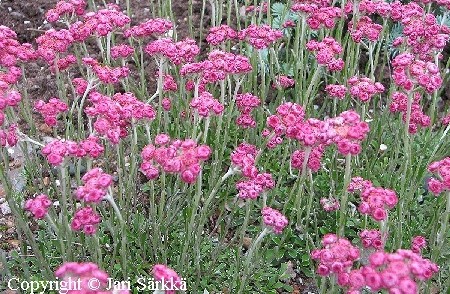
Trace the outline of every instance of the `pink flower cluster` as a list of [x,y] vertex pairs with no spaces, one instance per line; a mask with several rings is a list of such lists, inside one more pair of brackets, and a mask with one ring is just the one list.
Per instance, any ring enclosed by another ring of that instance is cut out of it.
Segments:
[[90,202],[97,203],[101,202],[108,193],[108,189],[112,183],[112,176],[103,172],[101,168],[94,168],[87,172],[82,178],[84,185],[77,188],[75,195],[78,200],[83,200],[86,202]]
[[370,187],[363,189],[360,195],[362,200],[358,208],[358,211],[363,214],[367,214],[371,216],[375,221],[383,221],[387,219],[388,210],[393,209],[398,202],[398,198],[395,192],[391,190],[378,187]]
[[178,86],[173,76],[167,74],[163,76],[163,91],[177,91],[178,87]]
[[191,101],[190,103],[190,107],[196,110],[199,115],[203,117],[207,117],[211,114],[214,113],[215,115],[219,115],[224,111],[224,107],[218,100],[214,98],[212,94],[206,91],[203,91],[198,97],[194,97]]
[[[289,138],[298,140],[303,146],[316,147],[320,145],[329,146],[327,145],[336,144],[340,153],[344,155],[350,154],[355,155],[360,153],[361,149],[360,143],[367,135],[369,128],[368,123],[360,121],[360,117],[355,111],[346,111],[340,114],[338,117],[327,119],[323,121],[311,118],[304,122],[304,111],[302,107],[294,103],[289,102],[281,105],[277,108],[277,113],[268,117],[267,122],[267,126],[275,134],[269,142],[267,147],[272,148],[283,142],[281,136],[285,135]],[[323,150],[321,146],[313,155],[312,153],[312,158],[320,159]],[[301,166],[300,160],[296,160],[295,166]],[[303,157],[302,153],[298,152],[295,157]],[[270,131],[265,131],[262,136],[268,135]]]
[[104,150],[104,147],[98,143],[98,138],[94,136],[91,136],[84,140],[79,143],[73,141],[63,140],[55,140],[47,144],[42,150],[43,155],[45,155],[49,163],[56,166],[61,164],[63,162],[65,157],[70,156],[81,158],[82,157],[88,156],[92,158],[98,158]]
[[166,97],[162,99],[161,105],[164,111],[170,111],[172,102],[171,102],[170,98]]
[[417,283],[423,281],[430,279],[440,269],[437,265],[415,253],[410,250],[399,249],[395,253],[375,252],[369,256],[369,264],[358,269],[353,270],[349,273],[344,273],[338,276],[338,284],[343,287],[348,287],[347,293],[361,293],[362,289],[367,287],[374,292],[385,290],[391,293],[418,293],[419,289]]
[[145,52],[150,55],[162,56],[168,59],[176,65],[187,62],[192,62],[195,56],[199,54],[200,50],[193,39],[186,39],[182,41],[175,42],[171,39],[167,38],[162,38],[149,43],[145,48]]
[[399,20],[404,27],[403,32],[404,38],[404,42],[411,48],[414,55],[418,55],[418,58],[425,61],[433,61],[436,54],[442,51],[449,39],[450,28],[437,22],[436,17],[431,13],[426,13],[423,7],[413,2],[411,2],[398,8],[400,11],[401,15]]
[[[0,92],[3,99],[5,99],[4,95],[9,93],[8,89],[14,84],[17,83],[21,76],[22,76],[22,72],[20,68],[13,66],[9,66],[11,67],[7,67],[4,71],[6,72],[1,72],[0,75]],[[20,93],[16,92],[18,94],[13,94],[16,95],[20,95]]]
[[340,58],[336,58],[335,55],[340,55],[343,51],[342,46],[334,39],[330,37],[326,37],[320,42],[313,40],[308,41],[306,45],[307,50],[314,52],[318,63],[320,65],[326,66],[330,71],[341,71],[344,67],[344,61]]
[[381,94],[384,90],[384,86],[381,83],[372,81],[372,80],[366,77],[361,77],[355,76],[348,79],[348,83],[350,86],[350,94],[354,97],[356,97],[363,102],[368,102],[371,98],[377,94]]
[[[60,282],[65,282],[69,285],[73,285],[73,283],[79,281],[80,289],[73,288],[64,293],[73,294],[129,294],[130,290],[123,290],[116,287],[113,289],[108,289],[110,283],[108,274],[99,268],[97,264],[89,262],[80,263],[74,262],[66,262],[55,270],[55,275]],[[95,286],[99,289],[94,290],[92,281],[96,281]]]
[[240,74],[244,74],[249,72],[253,69],[249,60],[246,56],[235,54],[218,50],[213,50],[208,55],[208,59],[212,64],[215,70],[223,71],[226,74],[236,75]]
[[256,146],[243,142],[231,152],[231,162],[234,168],[240,171],[246,177],[251,178],[257,175],[258,171],[255,165],[255,160],[258,153]]
[[44,121],[47,125],[52,127],[57,125],[57,116],[62,113],[68,110],[68,107],[66,103],[62,101],[58,98],[50,98],[48,102],[46,104],[43,100],[39,100],[35,103],[34,108],[44,117]]
[[14,124],[11,125],[7,128],[9,129],[0,129],[0,145],[1,147],[5,147],[7,146],[12,147],[16,145],[18,141],[17,132],[17,126]]
[[414,253],[419,254],[421,253],[421,250],[427,247],[427,242],[425,237],[421,236],[416,236],[412,239],[411,244],[411,249]]
[[359,114],[354,111],[350,110],[351,111],[345,111],[337,117],[328,120],[332,129],[333,129],[336,134],[332,140],[337,144],[338,152],[344,155],[350,154],[355,155],[359,154],[361,151],[361,141],[365,139],[369,131],[369,125],[365,122],[361,121]]
[[55,7],[47,11],[45,17],[46,15],[46,20],[49,22],[55,22],[63,15],[68,15],[70,16],[74,14],[80,16],[84,14],[87,3],[83,0],[71,0],[67,1],[63,0],[58,2]]
[[37,52],[41,58],[43,58],[49,65],[53,65],[54,61],[59,53],[65,53],[74,41],[72,34],[69,30],[64,29],[57,31],[53,29],[48,29],[50,30],[45,31],[44,35],[40,36],[36,38],[36,42],[38,46]]
[[228,40],[233,40],[237,39],[237,32],[233,29],[227,25],[221,25],[214,27],[210,28],[209,33],[206,38],[206,40],[209,44],[213,45],[217,45],[227,41]]
[[75,56],[71,54],[68,55],[62,58],[57,59],[50,67],[50,71],[53,73],[57,72],[58,71],[60,72],[65,70],[69,68],[71,66],[75,64],[76,64],[77,60]]
[[9,89],[9,84],[0,80],[0,126],[3,125],[5,116],[4,111],[8,106],[10,107],[14,107],[18,105],[22,98],[20,93],[15,90],[13,90]]
[[239,111],[240,115],[236,120],[236,124],[244,128],[256,128],[256,122],[252,116],[251,117],[251,112],[260,105],[261,101],[259,97],[255,96],[250,93],[243,94],[237,94],[236,99],[236,104]]
[[111,47],[111,57],[116,59],[117,58],[126,58],[130,56],[134,53],[134,49],[132,46],[125,44],[120,44],[122,45],[118,45]]
[[245,8],[245,12],[248,13],[252,12],[255,13],[267,13],[268,9],[268,5],[267,2],[262,2],[260,6],[250,5]]
[[235,75],[248,73],[253,69],[248,58],[244,56],[218,50],[214,50],[208,54],[208,59],[200,62],[184,64],[179,72],[183,76],[191,75],[195,77],[201,77],[200,86],[203,86],[208,83],[212,83],[223,80],[225,79],[227,74]]
[[113,84],[118,83],[120,79],[128,76],[130,72],[129,68],[125,66],[113,68],[105,65],[101,65],[98,61],[92,58],[87,57],[82,59],[84,64],[90,66],[100,81],[106,84]]
[[138,38],[157,35],[162,35],[166,33],[173,28],[173,23],[165,19],[160,18],[156,18],[144,22],[136,26],[131,27],[131,28],[124,31],[124,36],[128,38],[131,37]]
[[[363,13],[368,15],[376,13],[383,17],[388,17],[392,9],[390,4],[389,3],[382,0],[362,0],[359,4],[359,12]],[[350,9],[352,9],[353,4],[350,0],[348,3]]]
[[340,8],[331,6],[327,6],[325,7],[321,7],[312,11],[309,15],[307,19],[307,23],[310,28],[314,30],[317,30],[324,26],[327,29],[332,29],[335,25],[335,21],[343,16]]
[[238,38],[245,41],[249,43],[256,49],[263,49],[269,47],[271,43],[275,42],[283,37],[283,33],[279,30],[273,29],[268,25],[263,25],[259,26],[252,23],[251,25],[244,29],[238,32]]
[[11,67],[16,65],[20,61],[24,61],[33,60],[37,58],[36,53],[33,48],[31,44],[26,43],[22,44],[17,40],[17,34],[12,30],[6,26],[0,25],[0,65],[7,67]]
[[359,236],[361,240],[362,246],[367,249],[372,248],[376,250],[382,250],[384,246],[382,239],[381,232],[378,230],[372,229],[374,230],[369,230],[365,229],[359,233]]
[[81,208],[76,211],[71,223],[71,229],[75,231],[83,231],[87,235],[91,235],[95,234],[97,230],[97,225],[101,222],[101,217],[95,212],[93,208],[88,206],[88,207]]
[[[320,144],[320,145],[313,147],[310,152],[308,156],[307,162],[307,166],[311,171],[316,172],[320,169],[321,165],[321,161],[325,148],[323,144]],[[305,150],[301,149],[294,151],[291,156],[291,167],[299,170],[302,170],[305,159]],[[329,211],[330,210],[325,209],[325,205],[324,207],[325,210]],[[339,207],[339,203],[337,203],[338,208]]]
[[[162,264],[157,264],[155,265],[154,265],[152,270],[153,276],[156,281],[159,281],[164,283],[164,293],[169,294],[174,294],[177,292],[173,289],[181,289],[183,287],[182,284],[183,282],[179,275],[172,269]],[[167,289],[172,289],[174,290],[165,290]]]
[[365,38],[373,42],[377,41],[381,33],[383,26],[375,23],[367,16],[363,16],[359,18],[356,24],[356,28],[353,28],[353,22],[351,21],[348,23],[351,39],[357,43],[361,42],[363,38]]
[[289,138],[295,138],[297,131],[298,125],[303,124],[305,113],[303,107],[298,104],[290,102],[286,102],[278,106],[276,110],[276,114],[272,115],[267,118],[266,124],[269,130],[273,132],[275,135],[270,141],[268,147],[273,149],[277,145],[281,144],[282,140],[281,136],[285,135]]
[[[423,113],[421,105],[419,103],[422,95],[419,92],[414,93],[414,98],[412,102],[411,108],[411,112],[409,128],[409,133],[413,134],[417,132],[419,126],[424,128],[430,126],[431,122],[430,117]],[[392,93],[392,102],[389,107],[391,112],[401,112],[403,121],[406,122],[407,110],[408,101],[408,97],[405,93],[397,92]]]
[[101,36],[106,36],[117,28],[121,28],[130,23],[131,21],[129,17],[120,11],[120,7],[114,4],[109,4],[107,9],[101,9],[96,12],[89,12],[84,15],[84,21],[78,21],[72,24],[69,29],[73,36],[74,40],[81,42],[86,40],[89,37],[94,35]]
[[32,213],[33,217],[37,219],[43,219],[48,212],[48,208],[52,205],[52,201],[48,198],[48,196],[44,194],[41,194],[32,199],[29,199],[25,202],[24,209]]
[[255,146],[247,143],[241,143],[231,154],[231,158],[232,166],[237,170],[241,172],[245,179],[237,183],[235,187],[239,190],[238,195],[241,199],[255,199],[268,190],[272,189],[275,185],[275,183],[270,173],[259,173],[258,169],[255,165],[255,163],[258,152]]
[[447,115],[442,118],[442,123],[445,127],[445,125],[449,125],[450,123],[450,113],[447,114]]
[[346,94],[347,90],[346,86],[338,84],[330,84],[325,87],[325,90],[328,94],[329,95],[340,100],[344,99]]
[[322,207],[326,212],[330,212],[338,210],[340,208],[340,204],[338,200],[335,198],[321,198],[320,201],[320,203]]
[[261,212],[263,219],[264,225],[270,228],[275,234],[279,234],[282,233],[283,229],[288,225],[288,221],[286,217],[281,213],[277,210],[267,206],[262,208]]
[[72,83],[75,88],[76,93],[79,95],[83,95],[86,91],[89,83],[84,79],[82,78],[74,78],[73,80],[72,78]]
[[302,0],[295,0],[292,6],[291,5],[291,10],[294,12],[311,13],[322,7],[326,7],[331,6],[332,2],[331,0],[306,0],[308,1]]
[[272,85],[272,88],[276,89],[277,88],[289,88],[294,86],[295,82],[295,80],[286,76],[282,75],[280,75],[275,77],[275,80]]
[[206,145],[198,145],[194,140],[188,139],[183,141],[181,140],[171,140],[169,136],[165,134],[160,134],[155,137],[155,145],[151,144],[145,146],[141,153],[143,161],[140,168],[147,178],[151,180],[156,179],[159,175],[160,171],[157,165],[166,173],[175,173],[180,175],[183,182],[191,184],[195,182],[201,170],[200,162],[208,160],[212,150]]
[[244,199],[255,199],[259,197],[263,192],[271,189],[275,187],[275,182],[272,177],[271,173],[259,173],[237,183],[236,186],[239,192],[238,194],[239,198]]
[[336,235],[330,233],[323,236],[322,241],[323,249],[314,249],[311,253],[311,258],[319,262],[317,269],[317,273],[321,276],[326,276],[335,275],[339,276],[348,272],[353,265],[354,262],[359,259],[360,255],[359,249],[351,244],[351,242],[344,238],[340,238]]
[[131,93],[116,93],[112,98],[101,94],[97,92],[91,92],[89,95],[89,100],[93,105],[85,109],[86,114],[90,117],[96,117],[96,121],[94,123],[94,128],[97,133],[107,138],[112,144],[117,144],[121,138],[127,137],[127,128],[133,121],[142,120],[152,120],[157,116],[152,106],[139,100]]
[[428,93],[432,93],[441,87],[442,83],[442,79],[440,75],[438,66],[432,62],[426,62],[421,60],[415,59],[413,54],[408,53],[403,53],[396,56],[392,62],[393,69],[394,71],[392,77],[395,83],[408,91],[412,90],[413,86],[417,84],[424,88]]
[[363,179],[362,177],[353,177],[350,182],[347,188],[347,191],[352,192],[357,192],[355,191],[361,192],[366,189],[373,187],[371,181]]
[[322,27],[329,29],[333,28],[335,24],[335,20],[343,16],[341,9],[337,7],[332,6],[331,1],[326,0],[324,1],[296,1],[291,7],[291,11],[307,15],[307,23],[310,28],[314,30],[317,30]]
[[428,186],[430,191],[436,196],[440,195],[444,191],[450,191],[450,157],[447,157],[441,160],[431,163],[428,168],[428,171],[436,175],[438,178],[431,178],[428,182]]
[[296,27],[296,25],[295,21],[291,20],[286,20],[282,25],[283,28],[292,28]]

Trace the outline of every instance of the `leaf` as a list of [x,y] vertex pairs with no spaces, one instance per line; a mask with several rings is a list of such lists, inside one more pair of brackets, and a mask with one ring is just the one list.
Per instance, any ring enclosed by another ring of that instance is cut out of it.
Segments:
[[444,25],[450,28],[450,18],[447,14],[447,16],[444,20],[444,15],[439,15],[436,17],[436,21],[439,25],[440,24]]
[[285,4],[277,2],[273,4],[271,9],[274,16],[280,16],[285,12],[286,8]]

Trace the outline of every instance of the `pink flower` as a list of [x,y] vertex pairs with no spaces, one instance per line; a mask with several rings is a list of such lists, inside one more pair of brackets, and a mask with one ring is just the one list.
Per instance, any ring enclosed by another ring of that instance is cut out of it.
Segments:
[[233,40],[237,38],[237,32],[233,29],[227,25],[221,25],[219,26],[210,28],[209,33],[206,38],[206,40],[209,44],[213,45],[217,45],[221,43],[225,42],[229,40]]
[[377,230],[364,230],[359,233],[359,234],[362,244],[364,248],[373,248],[377,250],[379,250],[383,249],[384,245],[382,239],[381,232]]
[[415,253],[420,254],[422,249],[425,248],[426,248],[427,244],[425,237],[421,236],[416,236],[412,239],[411,244],[411,250]]
[[348,83],[350,86],[350,94],[355,97],[356,97],[363,102],[368,102],[371,98],[377,94],[381,94],[384,90],[384,86],[381,83],[375,82],[366,77],[359,77],[355,76],[348,79]]
[[224,107],[218,100],[213,97],[211,93],[204,91],[204,92],[199,95],[201,96],[195,97],[194,97],[190,103],[190,107],[191,107],[196,110],[199,115],[203,117],[207,117],[211,114],[219,115],[223,112],[224,108]]
[[445,191],[450,191],[450,157],[447,157],[441,160],[431,163],[428,168],[429,171],[437,176],[436,178],[431,178],[428,182],[428,186],[430,191],[436,196]]
[[335,58],[335,55],[341,54],[343,50],[341,46],[337,41],[330,37],[325,37],[320,43],[314,40],[310,40],[306,45],[307,50],[315,52],[316,59],[318,64],[326,66],[330,71],[338,71],[342,70],[344,66],[344,61],[340,58]]
[[196,180],[201,170],[200,162],[208,160],[211,153],[211,149],[205,145],[198,146],[196,142],[192,140],[173,140],[171,141],[169,136],[165,134],[160,134],[155,137],[155,143],[158,147],[151,144],[147,145],[142,151],[141,154],[143,161],[141,165],[141,170],[146,176],[150,180],[156,179],[159,175],[159,168],[161,168],[164,172],[180,174],[182,180],[187,183],[194,183]]
[[94,168],[85,174],[82,178],[84,185],[77,188],[75,195],[78,200],[83,200],[89,203],[89,202],[98,203],[102,201],[107,194],[109,186],[112,184],[112,176],[105,173],[99,168]]
[[244,40],[248,42],[256,49],[263,49],[269,47],[271,43],[275,42],[283,37],[282,31],[276,30],[267,25],[258,26],[252,23],[251,25],[244,29],[238,32],[238,37],[240,40]]
[[165,294],[173,294],[177,291],[175,289],[181,290],[185,290],[185,283],[174,270],[170,268],[165,265],[159,264],[157,264],[153,266],[153,270],[152,271],[154,279],[161,282],[165,285],[165,289],[169,288],[174,290],[165,290]]
[[272,86],[274,89],[279,88],[289,88],[294,86],[295,82],[295,80],[286,76],[281,75],[276,77],[275,76],[275,80]]
[[44,194],[40,194],[33,199],[30,199],[25,202],[25,207],[24,205],[25,210],[31,212],[36,219],[43,219],[48,212],[48,208],[50,207],[52,203],[48,196]]
[[361,194],[362,201],[361,206],[364,202],[367,208],[363,210],[360,209],[360,212],[364,214],[368,214],[373,217],[374,220],[379,221],[385,220],[387,216],[387,210],[391,209],[397,204],[398,200],[396,193],[394,191],[387,189],[370,187],[363,190]]
[[182,63],[189,62],[193,61],[194,57],[198,55],[200,51],[199,47],[196,45],[194,40],[188,39],[174,43],[173,39],[166,38],[162,38],[154,41],[148,44],[145,48],[145,52],[150,55],[162,56],[168,59],[175,64],[178,65]]
[[75,231],[82,231],[88,235],[92,235],[96,233],[97,227],[101,220],[101,217],[94,211],[92,207],[86,206],[88,207],[81,208],[76,211],[71,223],[71,229]]
[[129,29],[125,30],[124,35],[127,38],[131,37],[138,38],[154,35],[162,35],[166,33],[173,28],[173,24],[168,20],[160,18],[156,18],[144,22],[136,26],[134,26]]
[[[311,258],[318,261],[319,263],[317,270],[318,275],[327,276],[334,274],[339,275],[349,271],[354,261],[356,261],[359,257],[359,250],[355,247],[345,238],[340,238],[336,235],[331,233],[325,235],[322,240],[323,249],[316,249],[311,252]],[[352,279],[350,276],[350,283]]]
[[50,98],[48,102],[46,104],[43,100],[38,100],[35,104],[35,110],[39,112],[44,118],[45,123],[49,126],[56,126],[57,122],[57,116],[62,113],[68,110],[68,107],[66,103],[62,101],[58,98]]
[[357,22],[355,28],[353,28],[353,22],[350,21],[349,24],[348,23],[351,38],[357,43],[361,42],[363,38],[367,38],[368,40],[373,42],[377,41],[379,37],[383,27],[381,25],[374,23],[370,18],[366,16],[361,16]]
[[118,45],[111,47],[111,57],[116,59],[119,58],[125,58],[131,56],[134,52],[134,48],[126,44],[120,44],[122,45]]
[[[129,294],[129,290],[122,290],[115,286],[114,289],[105,290],[108,288],[109,280],[108,274],[99,268],[97,264],[89,262],[82,263],[72,262],[67,262],[56,269],[55,276],[61,281],[63,281],[69,284],[79,280],[79,289],[72,288],[66,292],[72,294],[81,293],[104,294]],[[95,287],[99,287],[94,290],[92,286],[92,280],[96,280]]]
[[340,204],[338,200],[335,198],[321,198],[320,201],[320,203],[323,209],[327,212],[335,211],[339,209],[340,208]]
[[72,24],[69,29],[74,39],[79,42],[85,41],[88,37],[96,35],[97,36],[106,36],[117,28],[121,28],[130,23],[132,21],[128,16],[121,12],[119,6],[113,4],[109,4],[108,7],[109,8],[97,10],[96,12],[90,12],[85,14],[83,21],[79,21]]
[[343,85],[335,85],[331,84],[326,86],[325,91],[331,96],[340,100],[341,100],[345,97],[347,90],[347,88]]
[[265,206],[261,211],[264,223],[267,227],[271,228],[274,233],[279,235],[288,224],[288,221],[286,217],[279,212],[279,211],[272,208]]
[[437,196],[442,193],[443,189],[444,191],[444,186],[441,181],[437,180],[438,179],[431,178],[428,182],[428,187],[431,192],[436,196]]

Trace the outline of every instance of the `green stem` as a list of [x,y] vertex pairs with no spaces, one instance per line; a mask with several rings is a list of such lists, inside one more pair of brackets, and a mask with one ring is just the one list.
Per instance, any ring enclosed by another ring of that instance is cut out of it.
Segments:
[[344,236],[344,231],[345,231],[348,203],[348,193],[347,189],[350,182],[351,172],[351,154],[347,154],[345,160],[345,170],[344,181],[343,194],[340,203],[340,211],[339,226],[338,235],[340,236]]

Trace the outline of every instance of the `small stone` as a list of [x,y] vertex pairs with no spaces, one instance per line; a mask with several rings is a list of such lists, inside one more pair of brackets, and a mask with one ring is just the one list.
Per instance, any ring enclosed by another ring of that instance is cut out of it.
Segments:
[[7,215],[11,213],[11,210],[8,203],[6,202],[5,202],[0,205],[0,209],[3,215]]
[[243,246],[246,250],[247,249],[251,246],[252,240],[252,238],[246,237],[244,237],[243,240]]
[[20,241],[18,240],[9,240],[7,241],[11,246],[15,247],[19,247],[20,243]]
[[14,11],[10,13],[12,17],[16,19],[20,19],[25,17],[24,14],[21,13],[16,11]]

